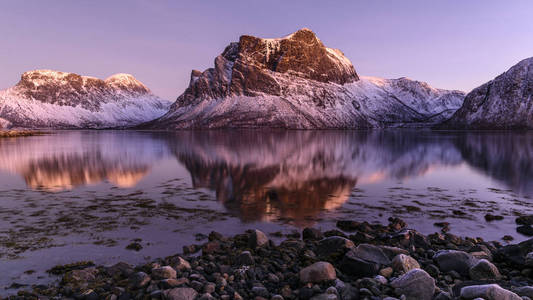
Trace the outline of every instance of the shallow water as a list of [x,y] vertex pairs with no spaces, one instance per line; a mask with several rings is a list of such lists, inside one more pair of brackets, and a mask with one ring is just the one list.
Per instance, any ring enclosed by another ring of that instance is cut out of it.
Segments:
[[[110,264],[121,260],[136,263],[180,252],[183,245],[196,243],[195,234],[215,230],[225,234],[240,233],[249,228],[259,228],[267,233],[300,231],[305,225],[326,229],[333,228],[337,219],[350,219],[384,223],[389,216],[401,217],[413,228],[427,234],[440,230],[432,223],[446,221],[451,223],[451,233],[463,236],[479,236],[489,240],[499,240],[505,235],[513,235],[516,242],[527,238],[516,233],[515,215],[533,212],[533,134],[500,132],[444,132],[391,130],[387,131],[192,131],[165,133],[123,131],[61,131],[41,136],[0,139],[0,294],[10,293],[1,287],[16,283],[53,280],[44,272],[55,265],[90,259],[99,264]],[[124,248],[134,240],[140,241],[143,249],[138,252]],[[505,216],[502,221],[485,222],[485,213]]]

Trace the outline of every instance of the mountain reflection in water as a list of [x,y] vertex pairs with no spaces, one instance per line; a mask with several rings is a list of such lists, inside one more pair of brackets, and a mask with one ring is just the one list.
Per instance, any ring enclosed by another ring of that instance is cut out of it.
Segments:
[[71,131],[36,137],[0,140],[0,169],[22,176],[30,188],[56,191],[105,182],[124,188],[132,188],[148,174],[153,166],[165,158],[174,157],[190,172],[193,188],[204,188],[215,191],[217,200],[223,203],[228,211],[246,221],[277,219],[289,219],[301,224],[323,211],[339,208],[348,200],[358,184],[378,183],[385,180],[403,180],[420,177],[440,167],[461,166],[465,163],[520,195],[529,196],[533,193],[533,135],[528,133],[453,133],[421,131],[240,131],[186,131],[171,133],[156,133],[119,131],[97,132]]

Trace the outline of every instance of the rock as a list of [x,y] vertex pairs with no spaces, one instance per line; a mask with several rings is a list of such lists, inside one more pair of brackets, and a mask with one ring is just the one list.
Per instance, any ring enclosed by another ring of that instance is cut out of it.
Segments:
[[260,286],[256,286],[251,289],[252,293],[260,297],[267,298],[271,295],[270,294],[268,290],[264,287]]
[[263,246],[267,244],[268,244],[269,240],[267,236],[262,232],[258,230],[253,230],[250,234],[249,238],[250,246],[251,248],[255,248]]
[[147,273],[141,272],[136,272],[138,273],[133,273],[129,278],[129,283],[131,287],[135,289],[139,289],[145,287],[151,281],[151,277],[146,274]]
[[476,263],[476,259],[468,253],[462,251],[452,250],[442,250],[437,252],[433,258],[442,272],[455,271],[463,275],[469,275],[469,269]]
[[172,279],[165,279],[160,281],[160,284],[161,288],[166,289],[168,289],[178,287],[189,283],[189,280],[186,278],[182,278],[184,277],[177,279],[170,278]]
[[517,232],[527,236],[533,236],[533,227],[529,225],[523,225],[516,228],[516,230]]
[[168,266],[165,266],[161,267],[152,269],[151,274],[152,277],[157,280],[168,279],[176,279],[177,275],[177,273],[172,267]]
[[394,271],[392,267],[388,267],[381,269],[379,272],[380,275],[386,278],[388,278],[392,276],[393,272]]
[[134,269],[133,268],[130,264],[123,262],[119,262],[109,267],[105,268],[106,272],[111,276],[129,277],[130,275],[134,273]]
[[95,281],[98,270],[94,267],[85,268],[80,270],[76,270],[68,271],[63,277],[62,282],[74,287],[81,287],[86,286],[90,282]]
[[189,262],[181,257],[177,257],[173,259],[172,260],[171,266],[176,270],[181,272],[182,271],[190,270],[191,268],[191,266]]
[[525,257],[525,264],[526,266],[533,267],[533,252],[529,252]]
[[402,294],[406,296],[408,300],[431,300],[435,291],[435,281],[429,274],[424,271],[420,269],[413,269],[395,280],[391,282],[391,286],[396,289],[398,294]]
[[391,262],[387,255],[383,252],[381,248],[377,246],[366,244],[359,244],[355,249],[351,250],[355,256],[361,259],[378,264],[385,265],[389,265]]
[[409,252],[406,250],[401,248],[389,246],[378,246],[387,256],[388,258],[392,260],[395,257],[400,254],[409,255]]
[[351,275],[363,277],[371,277],[377,275],[380,268],[380,263],[371,262],[364,260],[360,258],[351,250],[346,253],[341,261],[340,266],[341,272]]
[[531,286],[524,286],[520,287],[514,287],[512,291],[518,295],[522,297],[528,297],[532,299],[533,299],[533,287]]
[[460,292],[461,299],[469,299],[482,298],[486,300],[522,300],[522,298],[514,293],[510,291],[503,289],[499,285],[495,284],[488,284],[486,285],[479,285],[463,287]]
[[213,254],[219,251],[220,251],[220,242],[218,241],[212,241],[205,243],[202,247],[202,254],[205,255]]
[[499,271],[497,267],[485,259],[481,259],[473,266],[469,269],[470,278],[474,280],[499,279],[501,276]]
[[410,256],[403,254],[398,254],[392,261],[392,266],[395,271],[399,273],[405,273],[413,269],[419,269],[420,267],[419,263],[413,258]]
[[355,231],[359,228],[360,224],[360,223],[354,221],[348,220],[339,220],[341,221],[337,221],[336,226],[340,229],[346,231]]
[[163,299],[170,300],[194,300],[197,296],[198,294],[194,289],[190,288],[186,288],[182,287],[184,288],[176,288],[168,290],[163,291]]
[[528,215],[526,216],[521,216],[515,219],[516,224],[521,225],[533,225],[533,215]]
[[317,246],[317,254],[322,257],[328,257],[332,255],[339,254],[343,254],[350,249],[355,247],[354,243],[350,240],[346,238],[337,236],[331,236],[333,237],[328,237],[324,239],[320,240]]
[[338,299],[337,295],[333,294],[330,294],[324,293],[322,294],[316,295],[310,298],[310,300],[336,300]]
[[216,289],[216,285],[213,283],[207,283],[204,287],[204,293],[208,293],[210,294],[214,292],[215,292]]
[[452,295],[451,297],[450,293],[446,292],[442,292],[438,294],[434,299],[435,300],[452,300]]
[[237,257],[235,263],[240,266],[245,265],[253,265],[254,263],[254,259],[250,251],[244,251],[238,256]]
[[497,220],[503,220],[504,218],[503,216],[499,215],[486,214],[484,217],[487,222],[491,222]]
[[306,229],[305,227],[302,233],[303,240],[320,240],[324,237],[322,233],[319,229],[311,228],[307,227]]
[[317,262],[301,270],[299,274],[300,281],[303,283],[319,283],[325,281],[336,280],[336,272],[334,267],[330,263],[326,262]]

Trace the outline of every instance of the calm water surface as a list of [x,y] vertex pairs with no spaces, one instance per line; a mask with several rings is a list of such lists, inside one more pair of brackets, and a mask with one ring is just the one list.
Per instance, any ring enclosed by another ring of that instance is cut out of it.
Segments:
[[[168,133],[120,131],[63,131],[41,136],[0,140],[0,287],[18,283],[52,280],[43,272],[55,265],[90,259],[103,265],[123,261],[135,263],[180,252],[184,244],[196,243],[195,234],[214,230],[227,234],[239,233],[249,228],[258,228],[268,233],[300,231],[305,225],[326,229],[333,228],[337,219],[348,219],[384,222],[391,216],[401,217],[412,227],[426,234],[438,231],[433,222],[450,221],[452,233],[464,236],[480,236],[486,239],[499,240],[508,233],[520,241],[526,238],[515,233],[514,215],[533,212],[533,133],[486,132],[482,133],[412,131],[207,131]],[[504,220],[489,223],[484,220],[485,213],[504,215]],[[138,252],[124,249],[133,240],[140,241],[144,248]]]

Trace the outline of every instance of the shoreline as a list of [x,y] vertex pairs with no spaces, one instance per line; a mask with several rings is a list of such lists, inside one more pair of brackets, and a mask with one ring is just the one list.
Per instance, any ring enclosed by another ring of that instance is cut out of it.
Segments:
[[[533,238],[517,244],[503,245],[496,241],[486,242],[479,238],[462,238],[446,232],[424,235],[409,228],[403,220],[389,217],[389,224],[383,225],[351,221],[337,221],[337,228],[323,232],[314,228],[306,228],[278,244],[274,243],[267,235],[257,229],[226,238],[216,231],[210,233],[205,243],[184,246],[181,254],[155,259],[150,263],[135,266],[120,262],[112,266],[96,266],[88,261],[52,268],[47,272],[61,277],[58,283],[29,286],[6,299],[61,299],[65,297],[79,299],[306,299],[387,299],[413,299],[432,300],[484,298],[488,300],[504,296],[514,300],[533,296],[533,263]],[[531,226],[533,216],[517,218],[516,223],[522,226]]]
[[46,132],[39,131],[33,130],[0,130],[0,138],[5,138],[24,137],[33,136],[46,134]]

